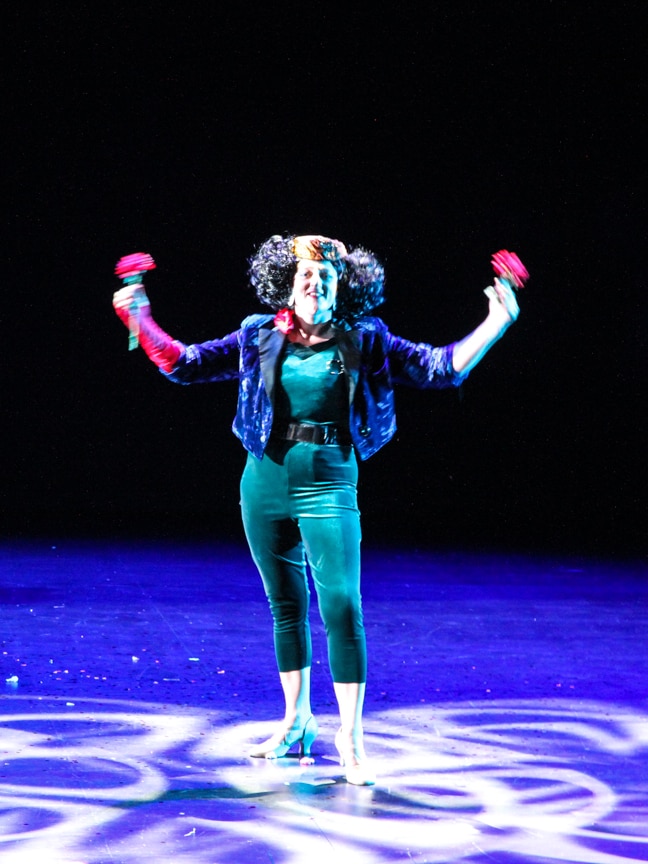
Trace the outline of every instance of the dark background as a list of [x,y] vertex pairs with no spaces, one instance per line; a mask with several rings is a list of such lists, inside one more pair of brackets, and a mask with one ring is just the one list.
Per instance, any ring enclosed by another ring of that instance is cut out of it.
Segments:
[[140,352],[127,352],[127,334],[110,309],[115,260],[139,249],[153,254],[159,268],[146,279],[155,317],[174,337],[191,342],[226,334],[259,305],[246,285],[246,258],[273,232],[322,233],[371,248],[386,264],[388,300],[381,312],[393,333],[442,345],[466,334],[485,316],[490,254],[503,247],[517,251],[531,272],[519,321],[457,392],[398,392],[399,438],[362,467],[360,494],[367,541],[623,556],[643,554],[645,514],[645,153],[645,49],[640,2],[587,8],[570,2],[486,3],[456,1],[431,4],[323,4],[37,3],[5,13],[5,58],[9,71],[3,137],[7,211],[3,305],[3,532],[10,537],[136,536],[147,535],[240,538],[237,489],[245,453],[229,430],[237,397],[234,383],[184,389],[166,382]]

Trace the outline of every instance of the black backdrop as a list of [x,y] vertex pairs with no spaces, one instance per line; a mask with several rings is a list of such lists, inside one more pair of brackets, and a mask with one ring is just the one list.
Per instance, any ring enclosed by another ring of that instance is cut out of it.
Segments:
[[8,211],[3,309],[3,531],[8,537],[160,534],[239,538],[237,485],[245,453],[229,430],[237,396],[234,384],[182,388],[167,383],[139,352],[128,353],[126,332],[110,310],[114,262],[126,252],[148,250],[159,265],[146,281],[157,320],[176,337],[189,342],[226,334],[259,305],[246,285],[246,261],[257,244],[274,232],[324,233],[371,248],[387,264],[388,300],[381,313],[396,334],[440,344],[462,337],[485,315],[490,254],[501,247],[517,250],[532,273],[518,322],[457,393],[398,392],[399,438],[362,467],[361,500],[367,539],[419,544],[631,555],[642,553],[645,517],[645,450],[642,423],[645,386],[645,83],[640,3],[624,2],[594,11],[569,2],[487,3],[455,1],[432,4],[350,4],[340,12],[331,4],[103,3],[38,3],[4,13],[9,72],[4,141]]

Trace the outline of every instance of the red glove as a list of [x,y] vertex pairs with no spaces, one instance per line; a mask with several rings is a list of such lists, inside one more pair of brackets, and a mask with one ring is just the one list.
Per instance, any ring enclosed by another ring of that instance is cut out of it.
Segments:
[[115,293],[113,299],[113,304],[116,314],[129,330],[133,331],[133,317],[136,316],[136,330],[138,342],[149,358],[164,372],[169,372],[173,369],[181,355],[182,351],[178,343],[157,325],[151,316],[149,300],[141,284],[134,284],[126,286]]

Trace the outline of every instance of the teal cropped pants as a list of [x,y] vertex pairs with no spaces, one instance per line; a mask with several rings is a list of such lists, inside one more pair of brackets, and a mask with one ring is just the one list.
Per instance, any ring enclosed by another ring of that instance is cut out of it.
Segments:
[[271,443],[262,461],[249,454],[241,483],[241,504],[244,528],[253,559],[260,573],[273,618],[275,649],[279,670],[283,672],[310,667],[312,660],[311,636],[308,616],[310,596],[306,565],[308,563],[317,595],[320,613],[327,636],[329,663],[333,682],[366,682],[367,660],[360,587],[360,519],[357,504],[357,461],[352,447],[281,441]]

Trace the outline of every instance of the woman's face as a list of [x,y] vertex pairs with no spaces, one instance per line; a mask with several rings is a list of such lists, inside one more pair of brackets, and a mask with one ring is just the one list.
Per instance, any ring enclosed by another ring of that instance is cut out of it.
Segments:
[[308,323],[324,323],[331,320],[337,296],[338,279],[336,270],[330,261],[315,261],[299,259],[297,263],[297,268],[293,283],[293,291],[292,298],[296,315]]

